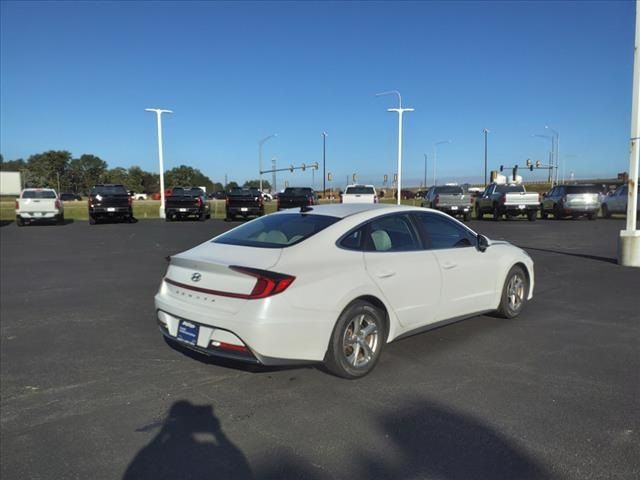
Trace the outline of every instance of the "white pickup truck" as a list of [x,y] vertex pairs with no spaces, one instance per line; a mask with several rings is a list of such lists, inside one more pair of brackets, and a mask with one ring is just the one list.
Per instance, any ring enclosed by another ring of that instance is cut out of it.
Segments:
[[28,223],[43,221],[54,222],[60,225],[64,224],[64,207],[55,190],[46,188],[25,188],[16,200],[15,211],[16,209],[16,225],[22,226]]
[[341,203],[377,203],[378,199],[374,185],[347,185],[344,193],[341,198]]
[[492,214],[494,220],[499,220],[503,215],[509,218],[521,215],[526,215],[529,221],[536,221],[538,211],[540,204],[540,198],[538,193],[527,193],[523,184],[505,184],[493,183],[488,185],[482,194],[476,200],[476,219],[482,219],[486,213]]

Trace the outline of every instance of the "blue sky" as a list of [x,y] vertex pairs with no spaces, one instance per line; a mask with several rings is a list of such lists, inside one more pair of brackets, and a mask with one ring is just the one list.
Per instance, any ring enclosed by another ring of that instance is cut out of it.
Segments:
[[[279,136],[263,144],[265,169],[275,156],[279,167],[322,161],[322,130],[327,132],[327,170],[333,173],[336,187],[355,171],[358,181],[381,184],[383,175],[395,173],[397,162],[397,116],[385,110],[398,104],[395,97],[374,97],[375,92],[399,89],[405,106],[416,109],[404,115],[403,184],[417,185],[424,179],[424,153],[428,155],[428,184],[433,182],[434,142],[452,140],[437,149],[437,180],[480,180],[483,174],[484,146],[482,128],[489,128],[489,169],[548,158],[550,140],[531,136],[550,133],[543,128],[547,123],[560,133],[560,159],[567,177],[611,176],[628,169],[635,12],[634,1],[458,2],[0,2],[0,152],[9,160],[52,149],[97,154],[112,167],[138,165],[153,172],[158,170],[155,117],[145,107],[163,107],[176,112],[163,118],[166,169],[185,163],[199,169],[216,181],[258,178],[258,140],[275,132]],[[292,185],[311,184],[311,172],[278,175]],[[524,173],[525,179],[546,177],[542,171]],[[315,175],[315,186],[321,185],[322,170]]]

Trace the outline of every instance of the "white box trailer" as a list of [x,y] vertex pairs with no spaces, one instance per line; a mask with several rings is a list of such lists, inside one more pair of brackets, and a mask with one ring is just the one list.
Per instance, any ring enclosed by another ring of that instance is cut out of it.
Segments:
[[20,172],[12,172],[2,171],[0,174],[0,195],[19,195],[22,189],[21,174]]

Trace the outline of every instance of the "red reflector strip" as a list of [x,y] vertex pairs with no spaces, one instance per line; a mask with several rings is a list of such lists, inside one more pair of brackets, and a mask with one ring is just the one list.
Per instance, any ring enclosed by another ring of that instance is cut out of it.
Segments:
[[213,340],[210,344],[211,347],[216,348],[227,350],[235,351],[245,353],[249,353],[248,348],[242,345],[238,345],[221,342]]

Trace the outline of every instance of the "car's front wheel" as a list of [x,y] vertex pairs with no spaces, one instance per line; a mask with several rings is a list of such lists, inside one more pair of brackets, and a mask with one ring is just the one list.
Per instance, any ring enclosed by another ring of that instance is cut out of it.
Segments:
[[498,308],[498,314],[505,318],[513,318],[519,315],[527,301],[528,289],[528,280],[521,266],[513,266],[506,277],[502,292],[500,304]]
[[341,314],[334,328],[325,359],[325,365],[335,375],[349,379],[356,379],[364,376],[372,371],[380,357],[383,346],[386,339],[385,314],[379,309],[367,301],[357,300],[349,305]]

